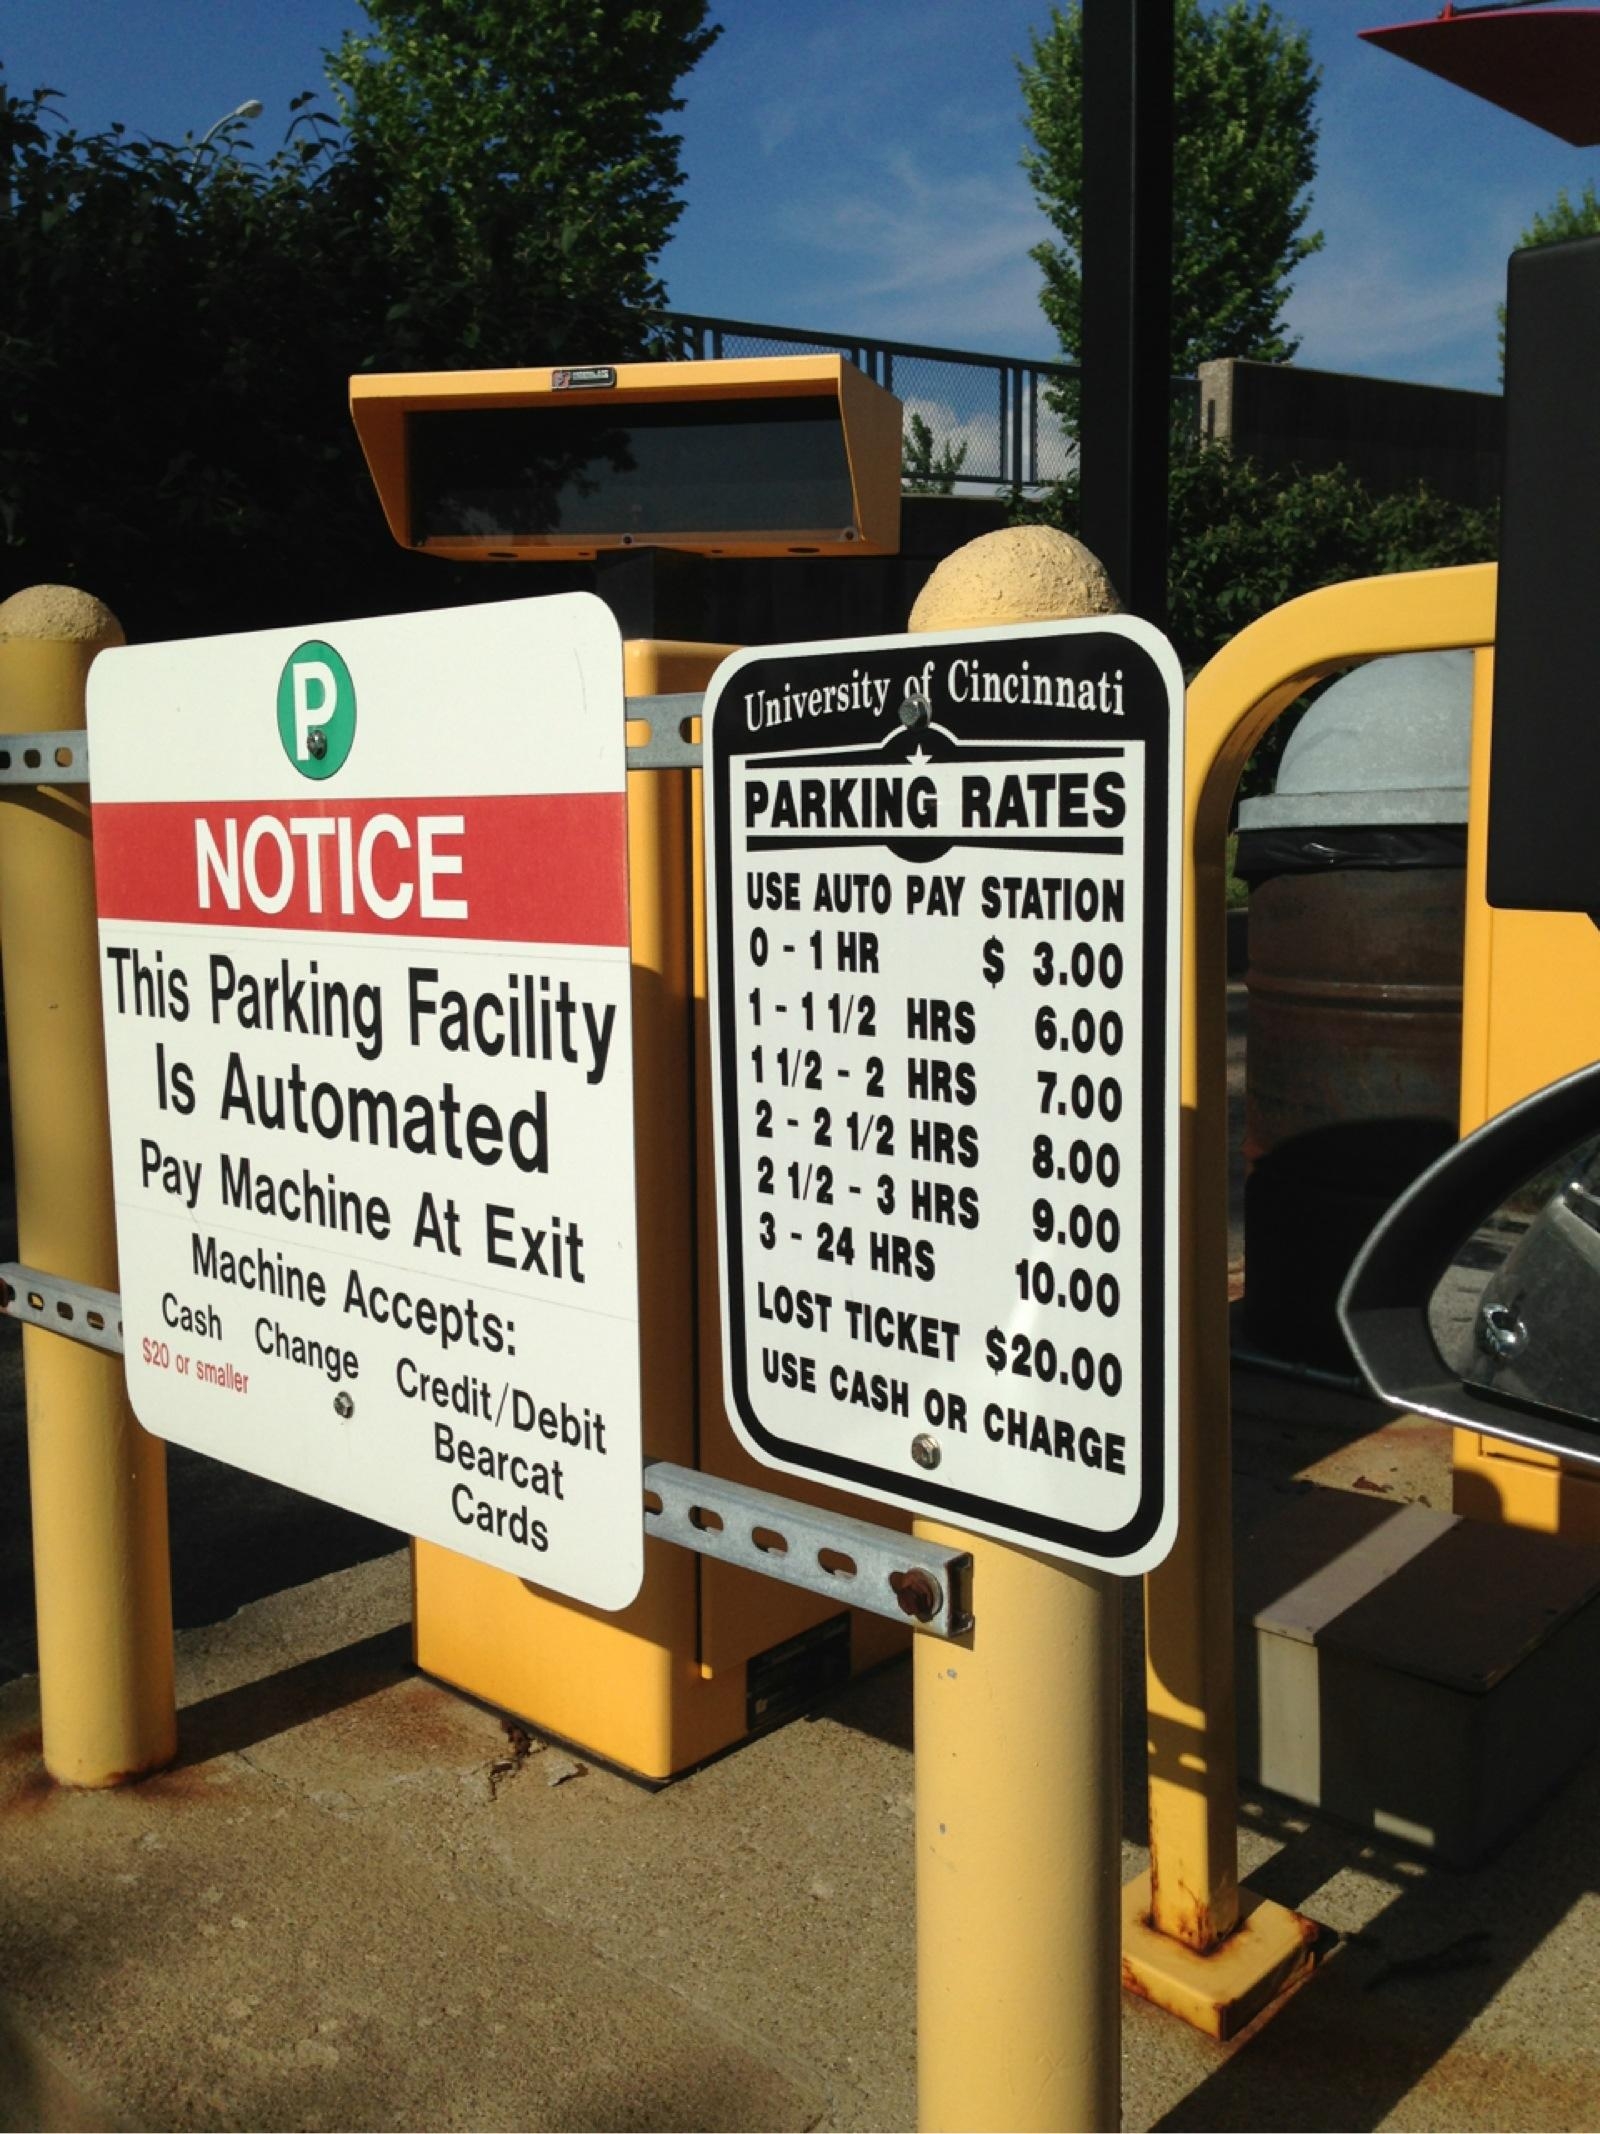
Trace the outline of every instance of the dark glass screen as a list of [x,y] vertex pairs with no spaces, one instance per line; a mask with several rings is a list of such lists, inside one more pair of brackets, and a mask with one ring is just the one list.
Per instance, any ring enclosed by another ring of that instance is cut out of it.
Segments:
[[778,400],[559,406],[419,411],[407,417],[414,542],[438,538],[627,534],[647,541],[652,535],[844,529],[855,521],[840,411],[832,396]]
[[1593,389],[1600,363],[1600,237],[1519,250],[1509,260],[1506,323],[1504,492],[1500,534],[1493,713],[1487,815],[1487,898],[1495,908],[1600,913],[1600,849],[1596,837],[1595,793],[1600,783],[1600,728],[1593,710],[1595,677],[1600,667],[1600,608],[1596,601],[1596,498],[1600,491],[1600,426]]

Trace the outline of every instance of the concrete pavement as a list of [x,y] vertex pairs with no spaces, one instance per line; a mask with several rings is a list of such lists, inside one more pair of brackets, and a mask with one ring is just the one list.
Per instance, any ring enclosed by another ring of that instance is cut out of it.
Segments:
[[[911,1695],[903,1663],[665,1791],[650,1793],[418,1676],[410,1666],[407,1556],[382,1529],[189,1455],[172,1456],[181,1760],[174,1770],[118,1794],[67,1794],[48,1785],[39,1761],[15,1328],[0,1327],[0,1675],[0,1961],[0,2128],[898,2128],[915,2124]],[[1493,1861],[1463,1874],[1259,1791],[1240,1800],[1240,1859],[1252,1887],[1321,1924],[1320,1967],[1288,2004],[1227,2048],[1125,1998],[1123,2108],[1128,2128],[1600,2128],[1600,1758],[1592,1756]],[[1325,1388],[1244,1372],[1235,1381],[1236,1512],[1242,1550],[1272,1513],[1316,1486],[1448,1508],[1448,1433]],[[1126,1592],[1124,1880],[1146,1865],[1139,1588]]]
[[[63,1794],[42,1777],[32,1677],[0,1687],[0,2125],[172,2127],[902,2127],[914,2124],[914,1937],[909,1669],[900,1664],[668,1790],[650,1793],[420,1678],[409,1668],[407,1559],[396,1551],[263,1598],[178,1641],[183,1759],[174,1771],[118,1794]],[[1455,1873],[1263,1794],[1241,1802],[1241,1857],[1253,1887],[1314,1917],[1326,1929],[1320,1969],[1277,2016],[1225,2049],[1134,2000],[1124,2002],[1124,2121],[1131,2128],[1568,2128],[1600,2125],[1600,1760],[1590,1759],[1536,1822],[1484,1868]],[[1385,1430],[1375,1410],[1254,1378],[1241,1384],[1237,1458],[1241,1519],[1307,1484],[1384,1486],[1425,1498],[1442,1487],[1444,1445],[1419,1425]],[[1129,1597],[1125,1878],[1143,1866],[1137,1589]]]

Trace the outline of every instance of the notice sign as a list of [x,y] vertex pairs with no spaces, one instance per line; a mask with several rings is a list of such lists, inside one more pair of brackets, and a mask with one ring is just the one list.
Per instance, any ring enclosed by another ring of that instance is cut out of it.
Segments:
[[726,1382],[730,1414],[757,1457],[965,1527],[1131,1575],[1160,1562],[1174,1533],[1178,968],[1182,683],[1171,648],[1146,624],[1118,619],[756,651],[726,662],[708,699],[707,847],[714,855],[712,952]]
[[631,1601],[642,1578],[641,1450],[622,661],[617,627],[598,599],[578,594],[413,616],[116,650],[94,663],[88,701],[101,964],[128,1385],[136,1415],[157,1434],[607,1609]]

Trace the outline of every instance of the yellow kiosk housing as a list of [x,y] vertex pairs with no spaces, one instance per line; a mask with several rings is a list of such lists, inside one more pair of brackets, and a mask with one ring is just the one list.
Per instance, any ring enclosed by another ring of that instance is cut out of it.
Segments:
[[[570,561],[639,546],[743,557],[894,554],[899,547],[901,403],[837,355],[795,358],[383,376],[351,380],[352,413],[392,533],[402,545],[457,561]],[[627,1610],[607,1616],[430,1543],[412,1543],[415,1660],[423,1671],[648,1780],[666,1780],[803,1708],[859,1670],[903,1650],[909,1627],[646,1536],[644,1587]],[[699,770],[630,769],[628,802],[641,1342],[645,1455],[760,1488],[772,1479],[738,1444],[723,1408],[708,1024],[704,879]],[[636,638],[624,644],[629,697],[700,693],[732,645]],[[909,1527],[909,1519],[804,1481],[785,1480],[785,1494],[884,1526]],[[647,741],[649,724],[629,721],[629,744]]]

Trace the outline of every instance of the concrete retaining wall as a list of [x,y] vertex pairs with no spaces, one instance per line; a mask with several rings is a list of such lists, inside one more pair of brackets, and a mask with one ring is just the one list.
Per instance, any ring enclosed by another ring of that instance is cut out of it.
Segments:
[[1225,358],[1200,365],[1200,436],[1207,441],[1225,441],[1270,469],[1316,471],[1343,464],[1351,468],[1374,495],[1392,494],[1424,482],[1437,496],[1477,508],[1495,503],[1500,494],[1503,444],[1503,396]]

